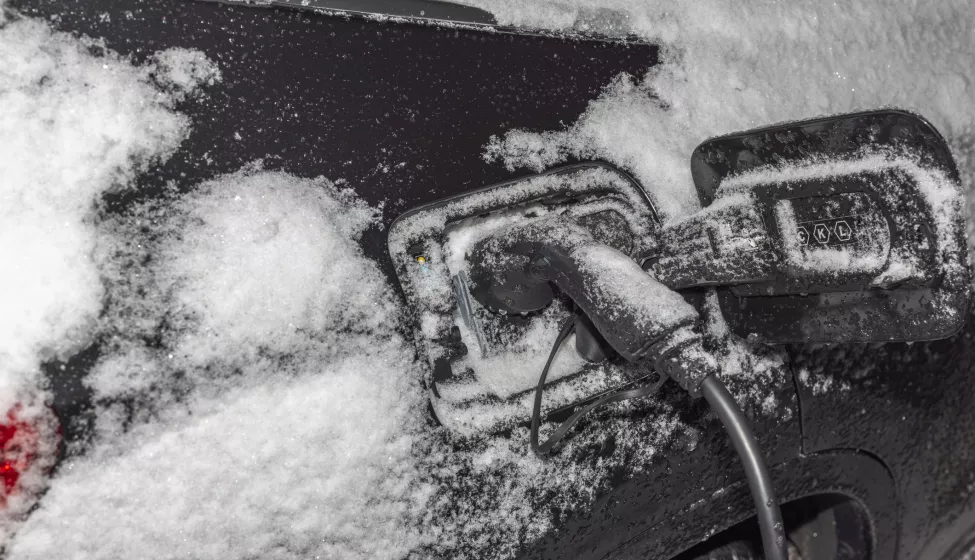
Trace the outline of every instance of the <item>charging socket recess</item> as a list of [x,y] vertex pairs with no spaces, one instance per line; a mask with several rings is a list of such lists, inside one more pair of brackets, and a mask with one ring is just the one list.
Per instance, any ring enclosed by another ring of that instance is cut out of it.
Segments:
[[[410,308],[415,312],[417,343],[431,367],[427,382],[434,411],[439,421],[462,435],[497,432],[524,423],[529,419],[535,385],[559,323],[572,315],[571,301],[561,296],[538,313],[507,315],[485,309],[470,296],[465,251],[480,239],[496,233],[518,221],[552,215],[568,216],[601,242],[618,249],[638,262],[654,251],[659,226],[653,205],[633,177],[601,161],[568,166],[476,190],[409,211],[395,220],[389,229],[388,243],[395,270]],[[566,348],[563,362],[556,361],[546,398],[548,417],[586,403],[602,393],[656,378],[646,366],[634,366],[610,360],[594,363],[599,354],[587,341],[577,337],[576,352]]]

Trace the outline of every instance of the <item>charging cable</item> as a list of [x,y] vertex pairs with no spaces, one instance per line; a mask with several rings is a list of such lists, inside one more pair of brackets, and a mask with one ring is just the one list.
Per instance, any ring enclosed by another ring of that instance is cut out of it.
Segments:
[[539,457],[544,458],[550,454],[554,448],[580,420],[593,410],[608,404],[647,396],[657,391],[659,384],[612,392],[599,398],[575,411],[571,416],[561,423],[549,437],[543,443],[539,443],[539,428],[541,420],[541,406],[544,388],[551,365],[558,351],[575,326],[577,320],[580,315],[576,313],[562,327],[558,335],[544,367],[536,387],[531,422],[530,441],[533,452]]
[[[703,394],[725,427],[742,462],[756,505],[767,560],[787,560],[784,527],[769,473],[746,419],[717,375],[718,365],[695,329],[699,313],[676,292],[645,272],[630,256],[595,239],[586,228],[564,216],[548,216],[505,229],[504,234],[489,236],[475,244],[467,255],[472,296],[485,308],[510,313],[526,313],[546,307],[555,297],[554,287],[569,297],[587,317],[609,346],[621,357],[631,363],[651,361],[659,375],[674,380],[694,398]],[[551,437],[539,445],[538,438],[542,394],[553,359],[577,321],[575,315],[560,331],[536,387],[531,434],[532,449],[539,455],[547,455],[581,418],[599,406],[646,395],[656,390],[656,386],[625,390],[606,395],[581,408],[559,426]]]
[[[723,425],[741,461],[756,509],[766,560],[788,560],[787,546],[782,515],[767,466],[748,422],[734,398],[715,373],[706,376],[700,384],[701,393]],[[539,429],[541,421],[541,407],[544,389],[549,371],[558,351],[571,333],[580,314],[576,313],[563,324],[541,373],[536,389],[531,419],[530,440],[533,453],[542,458],[546,458],[575,425],[593,410],[608,404],[646,396],[657,390],[657,385],[613,392],[579,409],[559,425],[556,429],[543,443],[539,443]]]
[[788,560],[787,546],[782,516],[769,472],[763,456],[748,422],[737,403],[723,383],[715,375],[710,375],[703,381],[701,388],[703,396],[724,426],[741,461],[757,512],[766,560]]

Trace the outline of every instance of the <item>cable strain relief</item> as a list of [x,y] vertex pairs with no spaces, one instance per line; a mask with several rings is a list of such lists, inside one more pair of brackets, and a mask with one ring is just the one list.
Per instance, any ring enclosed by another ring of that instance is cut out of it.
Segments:
[[718,372],[718,365],[713,355],[704,349],[700,336],[695,334],[691,337],[685,338],[664,351],[654,363],[658,372],[674,380],[693,397],[697,398],[701,396],[701,385],[708,376]]

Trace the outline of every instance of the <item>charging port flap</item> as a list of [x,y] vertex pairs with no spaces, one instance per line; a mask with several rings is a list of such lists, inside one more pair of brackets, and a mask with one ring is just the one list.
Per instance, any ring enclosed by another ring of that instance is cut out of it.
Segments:
[[[923,118],[905,111],[883,110],[785,124],[716,138],[701,144],[692,155],[692,174],[706,214],[709,208],[741,208],[758,217],[750,227],[760,232],[755,250],[723,258],[737,264],[737,275],[711,279],[705,272],[695,273],[698,284],[717,285],[722,310],[733,331],[740,336],[772,343],[930,340],[949,336],[961,328],[969,306],[971,283],[964,229],[963,199],[957,169],[944,138]],[[715,232],[730,220],[701,218]],[[671,273],[664,267],[654,271],[665,278]],[[763,267],[747,264],[759,259]]]

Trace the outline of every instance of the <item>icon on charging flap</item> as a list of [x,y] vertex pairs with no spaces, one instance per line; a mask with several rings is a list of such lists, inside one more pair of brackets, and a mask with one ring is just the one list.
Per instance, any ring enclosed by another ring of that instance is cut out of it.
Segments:
[[836,223],[834,227],[834,232],[840,241],[849,241],[852,236],[852,229],[846,221],[842,220]]
[[797,235],[797,239],[798,243],[802,246],[808,245],[809,241],[809,233],[807,229],[803,226],[798,226]]
[[826,224],[820,223],[814,226],[813,236],[816,241],[821,244],[825,244],[829,241],[831,234],[830,230],[827,228]]

